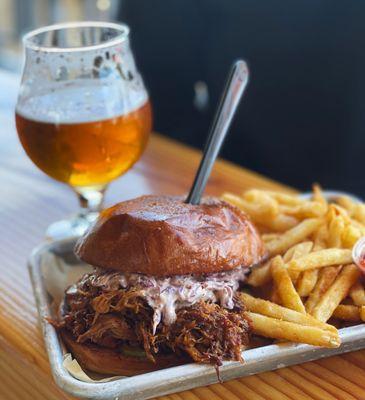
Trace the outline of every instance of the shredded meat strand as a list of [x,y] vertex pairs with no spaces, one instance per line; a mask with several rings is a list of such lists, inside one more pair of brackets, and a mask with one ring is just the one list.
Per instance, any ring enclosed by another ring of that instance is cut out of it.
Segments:
[[133,340],[135,336],[132,329],[129,326],[124,319],[120,319],[118,315],[106,314],[96,315],[95,321],[92,325],[86,332],[77,337],[77,342],[83,343],[89,340],[93,342],[100,343],[100,340],[106,336],[110,336],[114,339]]

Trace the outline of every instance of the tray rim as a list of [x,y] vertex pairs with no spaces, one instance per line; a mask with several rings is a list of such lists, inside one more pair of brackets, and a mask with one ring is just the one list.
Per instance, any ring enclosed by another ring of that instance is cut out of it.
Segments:
[[[76,397],[93,399],[112,399],[141,400],[173,393],[218,382],[215,367],[193,363],[103,383],[89,383],[80,381],[70,375],[64,368],[62,364],[63,360],[62,346],[57,333],[53,326],[46,322],[45,317],[50,316],[51,311],[47,293],[44,285],[41,271],[40,258],[43,253],[58,248],[72,247],[77,237],[59,240],[43,242],[33,250],[28,260],[28,268],[36,302],[37,309],[43,336],[53,376],[58,386],[65,391]],[[224,362],[220,370],[220,374],[223,381],[284,367],[365,348],[365,323],[341,329],[340,334],[343,343],[339,348],[331,349],[321,348],[304,344],[286,343],[269,345],[244,351],[245,365],[238,362]]]

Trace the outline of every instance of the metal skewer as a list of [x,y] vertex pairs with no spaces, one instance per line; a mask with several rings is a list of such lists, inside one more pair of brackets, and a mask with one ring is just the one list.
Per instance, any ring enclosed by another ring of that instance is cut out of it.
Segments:
[[249,73],[247,65],[244,61],[238,60],[233,65],[230,71],[228,79],[217,110],[213,122],[207,142],[206,142],[202,158],[190,192],[185,203],[195,204],[199,204],[213,166],[227,133],[240,100],[248,82]]

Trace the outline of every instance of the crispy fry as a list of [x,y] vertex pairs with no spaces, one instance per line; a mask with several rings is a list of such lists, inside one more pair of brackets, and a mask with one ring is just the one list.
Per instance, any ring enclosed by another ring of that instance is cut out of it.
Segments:
[[221,196],[223,200],[236,206],[248,214],[254,222],[275,232],[281,232],[291,228],[298,223],[297,219],[283,214],[276,215],[273,207],[267,204],[249,202],[249,201],[231,193],[225,193]]
[[257,205],[261,212],[266,218],[271,219],[275,218],[279,214],[279,209],[277,201],[267,194],[265,191],[252,189],[244,193],[243,200],[253,204]]
[[269,233],[265,234],[262,234],[261,236],[262,240],[266,243],[272,241],[270,240],[275,240],[279,238],[280,236],[280,234],[276,233]]
[[306,242],[299,243],[293,246],[289,249],[286,252],[283,257],[283,261],[286,262],[293,260],[291,259],[296,259],[301,257],[311,252],[313,246],[313,242],[311,241],[304,241]]
[[[252,316],[254,332],[280,341],[287,340],[330,346],[338,346],[340,342],[336,328],[326,323],[331,316],[350,322],[357,323],[361,320],[365,322],[365,289],[358,277],[360,273],[352,263],[352,248],[359,238],[365,235],[365,203],[359,203],[348,196],[342,196],[329,203],[319,185],[313,185],[312,198],[264,190],[249,190],[240,197],[230,194],[225,194],[225,199],[248,213],[257,226],[270,257],[264,265],[255,268],[247,280],[248,284],[270,292],[264,296],[272,301],[255,298],[247,294],[242,295],[248,311]],[[326,331],[331,333],[332,337],[322,335]],[[268,285],[272,279],[273,285]],[[306,297],[305,308],[303,302]]]
[[315,307],[314,307],[312,315],[319,320],[326,322],[330,318],[334,311],[341,302],[347,295],[350,289],[359,277],[360,275],[359,269],[353,264],[345,265],[333,284],[326,292]]
[[361,203],[357,203],[354,210],[353,218],[358,221],[362,224],[365,224],[365,204]]
[[334,248],[341,248],[342,246],[342,236],[345,229],[345,224],[344,219],[340,216],[339,216],[332,219],[329,224],[328,245],[329,247]]
[[241,209],[249,214],[252,219],[255,219],[256,215],[257,214],[258,214],[256,206],[244,200],[240,197],[239,196],[232,193],[226,192],[222,194],[221,198],[225,201],[232,204]]
[[285,214],[294,216],[300,219],[308,218],[317,217],[323,216],[327,211],[327,205],[319,202],[308,201],[294,206],[284,205],[280,205],[279,208],[280,212]]
[[342,237],[346,227],[350,223],[350,219],[345,209],[335,204],[331,204],[328,209],[327,217],[328,225],[328,247],[341,248],[342,246]]
[[360,309],[360,317],[363,322],[365,322],[365,306],[361,306]]
[[294,227],[298,224],[298,220],[294,217],[283,214],[279,214],[275,219],[271,220],[267,220],[265,224],[262,225],[266,227],[272,231],[277,232],[284,232]]
[[351,219],[346,209],[345,209],[339,205],[334,203],[331,203],[328,210],[327,217],[329,221],[337,216],[341,216],[344,220],[346,223],[350,223]]
[[301,273],[300,271],[292,270],[288,270],[288,273],[294,285],[295,285]]
[[289,260],[290,262],[294,257],[295,252],[298,246],[302,245],[302,243],[300,243],[293,246],[286,251],[283,257],[283,260],[286,264]]
[[362,235],[361,230],[357,227],[351,224],[348,224],[343,231],[341,240],[342,242],[342,247],[351,249],[360,238]]
[[332,284],[336,278],[341,268],[341,267],[332,266],[330,267],[325,267],[319,271],[319,276],[316,285],[313,290],[310,294],[305,304],[305,306],[307,313],[312,314],[314,308],[324,294]]
[[261,213],[258,212],[258,209],[256,205],[252,204],[235,194],[226,192],[222,194],[221,198],[225,201],[234,205],[241,209],[250,215],[251,218],[255,220],[256,214],[261,217]]
[[294,245],[304,240],[309,236],[319,227],[322,222],[321,219],[306,219],[293,228],[282,234],[279,239],[267,243],[266,247],[271,255],[276,255],[284,252]]
[[309,315],[298,312],[291,309],[286,308],[276,304],[269,301],[254,297],[246,293],[240,293],[240,297],[241,297],[248,311],[268,316],[274,318],[307,326],[315,326],[328,331],[337,332],[337,329],[331,325],[322,322]]
[[279,294],[278,290],[276,286],[273,286],[272,289],[270,297],[270,301],[273,303],[277,304],[282,305],[282,301]]
[[333,317],[343,320],[356,322],[361,320],[360,317],[360,308],[357,306],[351,305],[347,305],[339,304],[333,313]]
[[365,306],[365,292],[364,287],[360,281],[357,281],[352,287],[349,294],[355,305],[360,306]]
[[299,295],[299,296],[303,297],[307,297],[312,291],[316,284],[318,277],[319,270],[317,269],[310,269],[312,270],[308,270],[301,273],[296,284],[296,288]]
[[326,208],[328,207],[328,203],[325,197],[324,197],[322,189],[320,185],[318,184],[313,184],[312,189],[313,194],[312,199],[313,201],[318,202],[325,206]]
[[322,225],[314,234],[314,240],[313,251],[317,251],[323,249],[327,247],[328,235],[328,230],[326,225]]
[[[309,241],[307,241],[295,245],[288,249],[284,255],[283,260],[285,263],[293,259],[299,258],[307,254],[311,251],[313,246],[313,242]],[[291,270],[288,272],[293,283],[295,283],[301,273],[298,271]]]
[[[313,242],[310,241],[306,242],[299,243],[292,247],[285,253],[284,258],[283,257],[284,262],[287,262],[294,259],[302,257],[309,253],[312,249],[313,245]],[[300,271],[288,270],[289,275],[293,283],[296,283],[300,275]],[[299,295],[301,296],[300,292]]]
[[271,338],[288,340],[294,342],[305,343],[318,346],[329,347],[338,347],[340,344],[340,339],[338,333],[311,326],[305,326],[291,322],[284,321],[251,312],[246,312],[251,321],[254,333],[263,336]]
[[303,200],[297,195],[288,194],[280,192],[270,191],[266,191],[266,193],[276,200],[277,200],[278,203],[285,205],[294,206],[298,205],[303,204]]
[[271,273],[270,268],[271,260],[270,260],[265,263],[252,269],[250,274],[247,280],[247,283],[255,287],[261,286],[267,283],[271,280]]
[[263,224],[269,219],[272,219],[273,215],[272,213],[272,209],[265,204],[256,203],[250,202],[244,199],[243,199],[236,195],[229,193],[224,193],[222,196],[223,200],[228,202],[236,206],[246,212],[250,216],[253,221],[258,223]]
[[300,297],[296,291],[290,277],[288,272],[284,265],[282,258],[279,255],[272,260],[271,267],[271,274],[283,305],[299,312],[305,313],[305,308],[302,302]]
[[365,234],[365,226],[361,223],[358,221],[354,219],[351,219],[350,221],[352,225],[358,229],[360,231],[362,236],[364,236]]
[[341,196],[336,199],[336,203],[345,209],[347,209],[346,210],[350,217],[352,217],[354,213],[356,205],[352,199],[350,197],[346,196]]
[[334,265],[348,264],[352,262],[352,254],[351,250],[347,249],[336,249],[333,248],[329,249],[325,249],[314,252],[311,253],[298,259],[292,260],[289,262],[287,264],[288,269],[303,271],[311,269]]

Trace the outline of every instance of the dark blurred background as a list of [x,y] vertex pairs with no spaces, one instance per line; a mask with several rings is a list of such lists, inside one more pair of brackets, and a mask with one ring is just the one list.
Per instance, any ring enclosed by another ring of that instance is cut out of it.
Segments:
[[329,189],[341,189],[365,196],[365,181],[362,170],[364,164],[365,140],[365,2],[360,0],[282,0],[278,1],[222,0],[86,0],[52,1],[2,0],[0,7],[0,67],[19,71],[19,36],[29,29],[58,21],[90,19],[117,20],[127,23],[132,29],[131,40],[136,59],[150,93],[154,109],[154,130],[202,149],[229,67],[234,59],[243,58],[250,64],[251,81],[222,152],[224,158],[300,189],[308,189],[314,180]]

